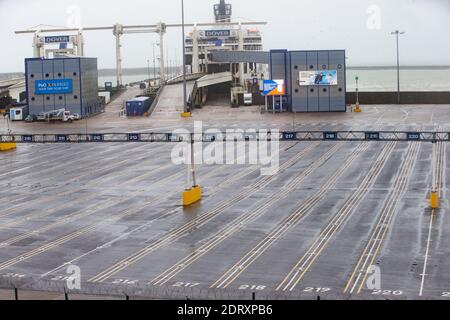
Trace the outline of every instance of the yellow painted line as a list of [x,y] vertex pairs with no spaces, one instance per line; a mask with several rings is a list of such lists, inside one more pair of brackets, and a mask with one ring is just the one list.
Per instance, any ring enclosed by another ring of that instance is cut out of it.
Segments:
[[[437,148],[438,158],[437,156],[438,162],[436,168],[435,166],[439,198],[442,198],[445,184],[444,177],[445,164],[446,152],[446,144],[438,143]],[[421,282],[419,292],[419,296],[423,296],[425,285],[425,280],[427,275],[428,261],[430,257],[430,253],[432,237],[432,233],[434,224],[436,217],[437,211],[436,209],[432,209],[428,231],[427,242],[423,268],[421,276]],[[439,131],[443,130],[440,127]]]
[[[228,208],[235,205],[240,201],[259,191],[271,182],[274,178],[274,176],[265,176],[261,178],[248,188],[247,192],[236,195],[231,199],[224,200],[214,209],[201,215],[197,218],[177,228],[152,244],[121,260],[95,276],[88,280],[90,282],[102,282],[117,273],[146,256],[152,252],[173,241],[180,237],[193,228],[195,228],[207,222]],[[305,154],[314,149],[320,143],[313,143],[289,159],[280,168],[280,172],[288,168],[294,164]]]
[[325,248],[334,235],[344,223],[351,212],[353,212],[360,203],[363,198],[370,190],[385,165],[388,158],[395,146],[395,143],[390,143],[385,146],[375,161],[375,164],[365,178],[358,189],[349,199],[342,208],[329,223],[315,241],[279,285],[276,290],[281,290],[285,291],[289,289],[291,291],[295,288],[304,276],[309,270]]
[[163,285],[180,272],[196,261],[237,231],[242,229],[245,224],[253,220],[259,216],[278,201],[290,194],[297,186],[315,170],[319,167],[336,152],[339,150],[339,145],[327,152],[328,157],[322,156],[323,160],[314,160],[306,170],[299,172],[293,180],[284,187],[282,191],[271,196],[270,199],[250,213],[239,217],[232,222],[225,228],[220,231],[209,241],[203,245],[193,253],[182,259],[154,279],[150,283],[157,285]]
[[374,243],[378,243],[378,246],[376,246],[376,250],[374,253],[370,253],[372,257],[364,274],[362,280],[357,291],[358,295],[361,292],[367,277],[368,272],[368,268],[373,264],[381,249],[383,240],[384,240],[391,223],[391,222],[394,217],[396,208],[400,199],[405,193],[407,189],[408,181],[414,167],[415,161],[418,155],[420,147],[420,143],[415,143],[416,147],[412,153],[410,160],[410,162],[407,167],[409,172],[405,172],[402,183],[402,188],[398,195],[391,206],[391,210],[387,221],[381,225],[385,228],[383,228],[382,236],[375,238],[380,240]]
[[[365,248],[358,261],[344,289],[344,293],[350,290],[350,293],[352,293],[362,277],[361,284],[358,289],[358,293],[360,292],[367,276],[367,271],[377,256],[383,240],[386,233],[389,228],[389,224],[395,212],[394,211],[397,203],[406,190],[408,180],[413,168],[419,149],[419,143],[411,143],[408,148],[407,155],[402,164],[402,168],[395,181],[393,186],[393,190],[389,195],[378,219],[378,222],[373,230]],[[358,272],[358,275],[355,281],[355,277]]]
[[317,194],[310,196],[307,200],[303,202],[302,206],[287,217],[274,228],[267,237],[251,250],[233,266],[224,273],[210,288],[226,288],[270,247],[272,243],[293,226],[311,210],[315,205],[321,201],[328,191],[337,181],[339,177],[363,151],[367,150],[368,144],[364,143],[359,145],[353,152],[352,156],[348,158],[345,164],[338,169]]

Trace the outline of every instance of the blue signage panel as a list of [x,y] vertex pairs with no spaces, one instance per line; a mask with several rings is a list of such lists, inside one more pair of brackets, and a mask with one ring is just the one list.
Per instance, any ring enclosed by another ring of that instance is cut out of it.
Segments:
[[420,140],[420,133],[416,132],[409,132],[411,133],[407,133],[407,140],[416,141]]
[[206,30],[205,32],[205,36],[208,37],[230,37],[231,35],[231,31],[229,30]]
[[380,133],[378,132],[367,132],[365,133],[366,139],[367,140],[373,141],[380,140]]
[[103,134],[92,134],[92,141],[97,142],[101,142],[105,139],[104,138]]
[[70,42],[70,36],[47,36],[49,37],[45,37],[45,43],[49,44],[52,43],[66,43]]
[[128,141],[140,141],[140,134],[136,134],[130,133],[132,134],[128,134]]
[[338,138],[338,136],[336,132],[324,132],[324,140],[337,140]]
[[69,94],[73,92],[73,84],[72,79],[60,79],[56,80],[36,80],[35,85],[35,95],[61,94]]
[[275,81],[271,80],[264,80],[263,83],[263,90],[262,94],[265,96],[269,95],[272,92],[276,89],[277,89],[278,85]]
[[285,85],[284,80],[264,80],[263,82],[263,86],[262,95],[265,96],[280,96],[285,95]]
[[22,137],[22,141],[25,142],[33,142],[33,136],[31,135],[23,135]]
[[68,141],[67,136],[68,135],[56,135],[55,138],[56,142],[66,142]]
[[282,135],[282,139],[285,140],[296,140],[297,135],[296,134],[295,132],[283,132]]
[[139,141],[140,139],[140,135],[138,134],[128,134],[128,141]]

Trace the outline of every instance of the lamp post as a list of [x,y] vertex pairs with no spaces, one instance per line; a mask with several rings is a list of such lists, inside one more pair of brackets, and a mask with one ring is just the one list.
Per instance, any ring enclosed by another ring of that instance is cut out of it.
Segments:
[[175,75],[173,76],[177,77],[178,76],[179,68],[177,56],[177,51],[178,50],[174,49],[174,59]]
[[151,76],[150,65],[150,61],[148,58],[147,62],[148,70],[148,74],[149,86],[151,82],[150,83]]
[[166,65],[167,63],[165,70],[166,68],[166,80],[170,79],[170,64],[169,53],[169,49],[167,45],[166,50]]
[[357,76],[355,77],[356,83],[356,104],[359,105],[359,77]]
[[183,105],[184,111],[182,114],[183,117],[189,117],[190,113],[188,109],[187,100],[187,93],[186,72],[186,60],[185,39],[185,28],[184,7],[184,0],[181,0],[182,20],[182,42],[183,62],[183,68],[182,72],[183,76]]
[[153,48],[153,76],[154,74],[153,80],[157,79],[156,78],[156,61],[155,46],[159,46],[159,44],[155,43],[152,44]]
[[400,91],[400,66],[399,47],[399,35],[402,35],[406,33],[398,30],[395,31],[390,33],[392,34],[390,35],[395,35],[396,37],[397,56],[397,96],[398,104],[402,103],[401,102]]
[[359,99],[359,76],[357,76],[355,77],[356,83],[356,103],[354,112],[358,113],[362,112],[362,110],[360,106]]

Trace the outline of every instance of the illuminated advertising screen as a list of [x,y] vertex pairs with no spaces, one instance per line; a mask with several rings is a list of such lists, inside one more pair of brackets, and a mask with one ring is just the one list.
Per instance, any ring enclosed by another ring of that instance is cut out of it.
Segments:
[[321,71],[301,71],[299,74],[299,86],[331,86],[338,85],[337,76],[337,70],[323,70]]
[[284,80],[265,80],[263,83],[263,95],[266,96],[276,96],[285,95],[285,85]]

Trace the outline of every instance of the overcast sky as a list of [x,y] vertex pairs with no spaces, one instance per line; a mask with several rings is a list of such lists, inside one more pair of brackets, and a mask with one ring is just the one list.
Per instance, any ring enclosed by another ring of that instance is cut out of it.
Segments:
[[[291,49],[347,49],[348,64],[354,66],[395,65],[395,40],[389,33],[397,28],[407,33],[401,38],[401,62],[406,65],[450,65],[450,0],[276,0],[228,0],[233,6],[233,18],[249,21],[267,21],[268,25],[262,28],[264,39],[264,49],[282,48]],[[0,53],[0,72],[23,72],[23,58],[32,56],[32,35],[15,35],[14,30],[27,29],[40,24],[59,26],[65,26],[79,23],[83,26],[108,26],[118,22],[125,24],[153,24],[157,22],[176,23],[181,19],[180,0],[57,0],[0,0],[0,32],[2,43]],[[123,67],[144,67],[152,56],[151,43],[158,41],[157,35],[146,34],[142,35],[124,35],[123,40]],[[99,57],[99,68],[113,68],[115,64],[114,38],[111,31],[85,32],[85,46],[86,56]],[[186,22],[213,22],[212,6],[219,0],[185,0],[186,14]],[[170,51],[170,60],[175,60],[175,49],[178,49],[178,59],[181,60],[181,29],[169,29],[166,42]]]

